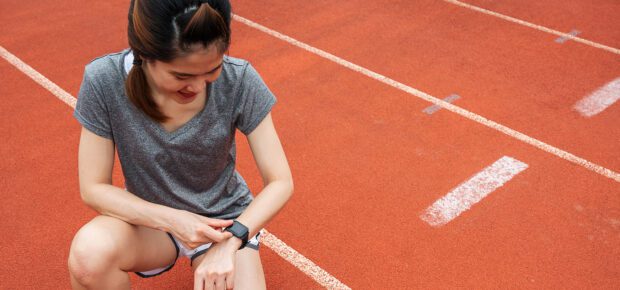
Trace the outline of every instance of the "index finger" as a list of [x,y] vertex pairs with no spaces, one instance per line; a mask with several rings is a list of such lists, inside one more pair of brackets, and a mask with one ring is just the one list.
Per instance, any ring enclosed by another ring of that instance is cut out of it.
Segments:
[[195,276],[194,281],[194,290],[204,290],[204,281],[203,277],[197,275],[193,275]]
[[216,227],[227,227],[233,224],[233,220],[226,220],[218,219],[206,218],[206,222],[209,226]]
[[230,273],[226,278],[226,289],[234,289],[234,273]]
[[205,231],[205,235],[212,240],[216,242],[221,242],[231,237],[232,237],[232,233],[225,231],[224,232],[218,231],[210,227]]

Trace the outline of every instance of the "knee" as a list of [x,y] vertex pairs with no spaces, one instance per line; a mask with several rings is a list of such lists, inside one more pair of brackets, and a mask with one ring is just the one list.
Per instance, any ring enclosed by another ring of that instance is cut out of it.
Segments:
[[69,272],[81,285],[91,285],[105,275],[110,270],[117,266],[118,247],[110,231],[104,227],[95,223],[89,223],[80,229],[75,235],[71,245],[68,261]]

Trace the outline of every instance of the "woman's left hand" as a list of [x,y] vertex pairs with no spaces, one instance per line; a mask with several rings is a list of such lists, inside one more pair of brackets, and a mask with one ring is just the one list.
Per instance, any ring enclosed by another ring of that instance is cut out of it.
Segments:
[[204,258],[194,272],[194,290],[217,290],[234,289],[235,256],[237,251],[241,244],[241,240],[237,238],[233,237],[222,242],[212,245],[210,249],[206,252]]

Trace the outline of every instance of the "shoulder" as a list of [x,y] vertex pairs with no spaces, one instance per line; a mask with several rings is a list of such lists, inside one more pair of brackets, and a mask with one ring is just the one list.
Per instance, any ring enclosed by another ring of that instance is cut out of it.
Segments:
[[237,81],[242,78],[247,68],[251,64],[246,60],[229,56],[224,56],[222,67],[223,66],[222,72],[226,78],[233,81]]
[[225,56],[223,62],[223,69],[222,73],[223,77],[223,81],[227,83],[227,85],[237,86],[241,85],[242,86],[246,83],[254,83],[261,78],[256,70],[248,60],[242,59],[229,56]]
[[247,60],[230,56],[226,55],[225,55],[223,59],[225,65],[230,66],[228,67],[242,68],[248,65],[249,63]]
[[93,59],[86,65],[84,71],[85,77],[89,79],[91,83],[100,85],[101,86],[112,85],[116,82],[123,79],[122,71],[123,57],[128,51],[126,48],[125,50],[100,56]]
[[237,92],[239,88],[242,84],[247,68],[251,67],[250,63],[246,60],[225,55],[223,60],[222,67],[222,71],[216,82],[214,84],[216,89],[222,91],[226,92],[228,94]]

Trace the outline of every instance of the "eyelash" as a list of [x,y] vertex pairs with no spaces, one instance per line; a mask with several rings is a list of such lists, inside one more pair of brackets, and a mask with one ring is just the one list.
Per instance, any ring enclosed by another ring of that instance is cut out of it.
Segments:
[[[190,78],[191,77],[180,77],[175,75],[175,78],[178,80],[186,80]],[[214,73],[215,71],[211,72],[206,75],[210,75]]]

